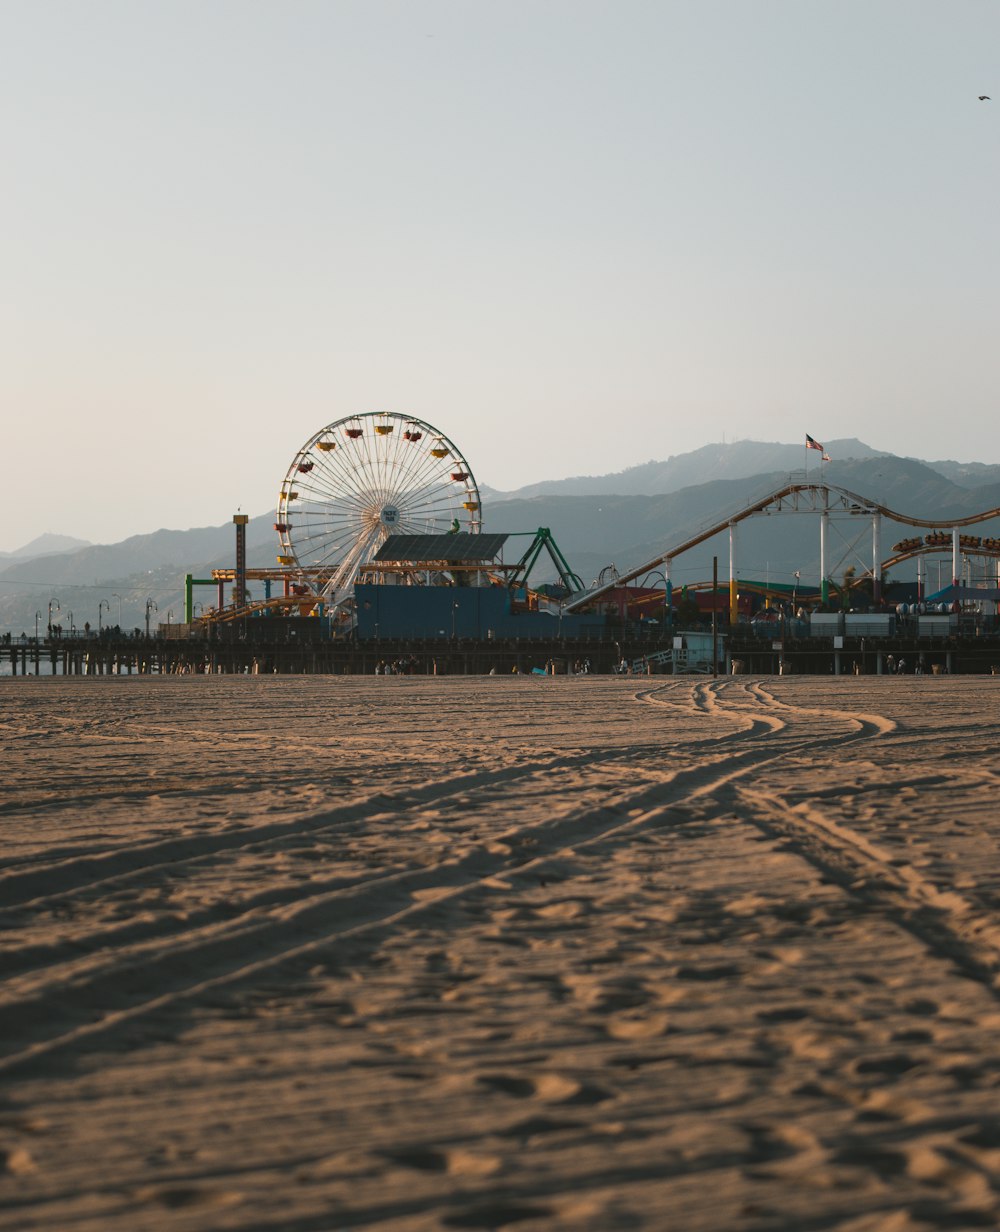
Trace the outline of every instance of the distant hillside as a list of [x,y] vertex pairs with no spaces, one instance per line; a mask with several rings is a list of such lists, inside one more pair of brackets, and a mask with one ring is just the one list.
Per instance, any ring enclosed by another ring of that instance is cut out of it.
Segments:
[[[812,450],[807,457],[804,445],[744,441],[709,445],[685,454],[673,456],[664,461],[651,461],[610,474],[543,481],[508,492],[487,491],[493,499],[526,499],[543,495],[661,495],[704,483],[725,479],[742,479],[762,474],[800,470],[807,463],[818,470],[818,454]],[[887,456],[854,438],[824,442],[828,453],[834,461]]]
[[[137,571],[150,571],[165,565],[186,565],[190,562],[203,561],[224,555],[232,556],[234,540],[234,527],[229,523],[221,526],[186,530],[161,530],[148,534],[133,536],[119,543],[110,545],[91,545],[72,552],[47,555],[44,561],[45,580],[62,584],[90,585],[102,582],[109,577],[121,577]],[[10,562],[0,572],[0,580],[4,583],[35,580],[40,572],[35,559]],[[248,544],[263,541],[266,537],[273,543],[273,512],[252,519],[248,526]]]
[[61,534],[44,533],[20,548],[13,551],[0,551],[0,560],[26,559],[76,550],[90,545],[88,541]]
[[[213,568],[232,567],[234,552],[234,531],[231,521],[220,526],[183,531],[165,530],[129,538],[116,545],[89,545],[76,551],[32,558],[0,561],[0,630],[33,632],[36,611],[41,611],[40,626],[46,625],[49,599],[55,599],[61,607],[53,615],[54,622],[68,624],[70,612],[78,628],[86,622],[98,626],[98,604],[105,599],[109,605],[100,613],[104,623],[118,623],[118,600],[114,596],[121,595],[121,623],[124,628],[144,627],[146,599],[156,602],[160,621],[172,610],[174,620],[182,619],[184,574],[207,578]],[[266,566],[275,564],[274,512],[253,518],[248,525],[247,557],[249,566]],[[209,590],[198,590],[197,599],[207,605],[215,600]]]
[[961,487],[976,488],[1000,484],[1000,465],[980,463],[961,463],[954,461],[927,462],[926,464]]

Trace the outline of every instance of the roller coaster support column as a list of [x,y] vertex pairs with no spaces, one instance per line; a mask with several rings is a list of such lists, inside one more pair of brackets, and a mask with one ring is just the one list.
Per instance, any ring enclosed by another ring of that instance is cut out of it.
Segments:
[[961,563],[960,540],[960,532],[959,527],[955,526],[952,533],[952,581],[953,587],[957,589],[960,584],[960,571]]
[[923,602],[925,597],[926,583],[926,563],[925,559],[922,555],[918,555],[916,563],[917,571],[917,598],[918,602]]
[[671,570],[672,558],[668,557],[663,561],[663,567],[665,590],[665,623],[668,630],[672,629],[672,593]]
[[729,614],[730,626],[734,629],[738,622],[738,594],[736,556],[737,526],[736,521],[730,521],[729,526]]
[[873,602],[877,608],[881,603],[881,514],[877,512],[872,517],[872,532],[873,556],[872,560]]
[[820,596],[822,605],[826,606],[829,601],[829,586],[827,572],[827,547],[828,513],[825,508],[820,515]]

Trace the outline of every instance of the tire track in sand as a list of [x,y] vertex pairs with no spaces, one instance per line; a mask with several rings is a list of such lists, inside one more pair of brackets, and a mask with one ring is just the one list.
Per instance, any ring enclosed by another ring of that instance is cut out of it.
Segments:
[[374,813],[396,808],[439,805],[471,793],[495,787],[511,788],[525,778],[623,760],[631,751],[611,750],[598,754],[590,752],[522,762],[517,765],[459,775],[394,792],[377,791],[332,809],[297,814],[291,818],[223,832],[167,838],[94,853],[73,854],[56,862],[36,862],[29,867],[15,866],[0,877],[0,900],[7,907],[44,901],[54,897],[53,885],[61,896],[77,889],[111,885],[148,869],[210,858],[309,834],[318,835],[371,817]]
[[[996,993],[1000,992],[1000,931],[990,910],[952,889],[942,889],[920,873],[913,863],[825,812],[816,798],[793,803],[773,789],[742,783],[726,785],[718,801],[721,807],[728,803],[738,816],[772,838],[786,841],[785,845],[855,897],[880,904],[889,916],[933,953],[957,964],[964,972]],[[879,714],[847,712],[826,707],[804,706],[780,700],[760,682],[753,682],[747,691],[763,705],[776,707],[793,722],[798,718],[825,714],[855,724],[858,736],[887,736],[899,730],[896,722]]]
[[[690,767],[667,771],[644,767],[647,783],[582,812],[575,807],[556,817],[508,828],[456,859],[428,867],[365,878],[352,885],[305,895],[239,919],[188,930],[151,946],[116,951],[100,966],[67,980],[65,973],[42,973],[39,982],[2,1005],[9,1053],[0,1063],[0,1072],[9,1072],[71,1045],[94,1044],[126,1025],[192,997],[231,986],[281,964],[296,961],[333,942],[397,926],[505,876],[540,874],[581,847],[638,832],[645,826],[663,826],[672,810],[707,797],[719,811],[729,806],[722,792],[736,781],[808,744],[816,750],[869,734],[863,723],[850,732],[797,741],[792,749],[761,749],[761,744],[785,729],[785,721],[761,723],[726,709],[717,696],[720,685],[697,682],[693,704],[738,723],[747,747]],[[248,947],[258,956],[247,962]]]

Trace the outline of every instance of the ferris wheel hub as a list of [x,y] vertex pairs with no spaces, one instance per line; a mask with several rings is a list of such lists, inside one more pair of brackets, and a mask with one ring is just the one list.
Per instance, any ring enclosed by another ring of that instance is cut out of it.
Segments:
[[383,507],[381,514],[381,521],[385,526],[390,527],[396,526],[399,520],[399,511],[398,507],[391,505]]

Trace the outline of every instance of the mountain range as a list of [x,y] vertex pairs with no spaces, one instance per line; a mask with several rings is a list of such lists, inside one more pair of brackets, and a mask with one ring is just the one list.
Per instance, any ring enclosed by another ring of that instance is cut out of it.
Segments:
[[[501,500],[548,495],[661,495],[691,486],[723,479],[741,479],[756,475],[816,468],[816,457],[801,445],[747,441],[713,444],[661,461],[649,461],[615,473],[542,481],[511,491],[502,491],[484,487],[480,490],[494,500]],[[940,461],[924,463],[957,485],[971,488],[1000,482],[1000,465]],[[875,450],[855,438],[827,441],[824,452],[835,462],[897,456],[887,452]]]
[[24,546],[14,551],[0,551],[0,560],[20,560],[33,559],[41,556],[72,552],[79,548],[90,546],[88,541],[66,535],[43,533]]
[[[588,586],[610,564],[624,573],[782,486],[793,472],[801,479],[804,462],[812,479],[820,476],[818,455],[795,445],[746,441],[712,445],[662,461],[650,461],[613,474],[547,481],[505,493],[482,487],[485,529],[525,536],[508,540],[504,559],[517,560],[537,526],[548,526],[575,571]],[[56,623],[97,626],[99,617],[106,623],[118,623],[118,598],[124,628],[142,627],[150,599],[152,622],[183,619],[183,574],[207,577],[213,568],[232,566],[234,538],[231,520],[221,525],[132,536],[112,545],[92,545],[68,536],[46,534],[0,559],[0,632],[33,632],[36,616],[44,630],[51,599]],[[856,440],[826,441],[831,461],[822,467],[823,478],[902,513],[944,520],[1000,507],[1000,466],[985,463],[927,462],[875,450]],[[751,518],[740,525],[738,555],[740,576],[786,581],[798,570],[804,579],[818,576],[818,528],[814,516]],[[834,577],[851,565],[861,572],[871,566],[871,528],[867,520],[831,519],[829,569]],[[728,570],[728,540],[723,534],[675,562],[674,584],[709,577],[713,554],[719,558],[721,576]],[[247,529],[248,565],[273,566],[277,547],[272,511],[251,519]],[[882,531],[883,556],[888,556],[893,543],[913,531],[888,523]],[[999,520],[975,527],[975,534],[1000,535]],[[553,577],[540,566],[531,579],[538,584]],[[910,564],[893,575],[903,579],[914,574]],[[215,597],[204,591],[199,597],[211,604]]]

